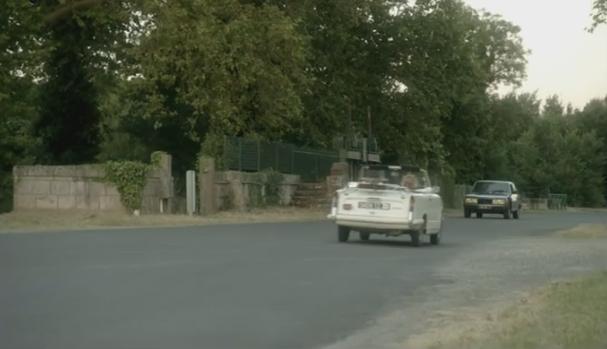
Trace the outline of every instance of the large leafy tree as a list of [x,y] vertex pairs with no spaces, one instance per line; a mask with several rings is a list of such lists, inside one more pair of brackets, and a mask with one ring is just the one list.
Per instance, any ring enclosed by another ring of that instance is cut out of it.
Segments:
[[595,99],[591,101],[585,106],[583,110],[574,115],[576,127],[583,131],[587,132],[592,131],[596,132],[596,136],[603,142],[602,150],[599,154],[599,159],[603,161],[603,169],[602,173],[603,185],[603,195],[607,200],[607,97],[600,99]]
[[525,59],[526,52],[518,35],[519,28],[496,16],[476,12],[461,2],[452,0],[434,1],[418,1],[414,7],[401,6],[400,10],[397,36],[395,36],[396,58],[393,64],[393,79],[407,86],[407,91],[392,93],[393,109],[391,115],[387,117],[384,130],[391,136],[387,146],[398,152],[406,152],[415,161],[439,167],[452,167],[461,182],[483,177],[482,150],[487,146],[488,134],[491,128],[487,116],[490,105],[490,91],[500,84],[518,84],[524,75]]
[[37,141],[31,134],[32,124],[38,115],[38,107],[37,84],[33,82],[39,75],[40,55],[36,54],[40,46],[32,30],[41,19],[41,15],[28,2],[13,0],[8,0],[0,8],[0,158],[0,213],[10,209],[12,201],[12,166],[19,164],[26,164],[33,161],[33,156],[36,150]]
[[46,58],[43,77],[41,81],[40,116],[35,125],[35,134],[41,139],[43,150],[39,157],[40,161],[51,163],[80,163],[93,160],[97,153],[100,140],[99,127],[101,116],[99,107],[100,97],[106,89],[112,86],[111,80],[118,64],[124,63],[122,52],[127,43],[127,35],[131,32],[134,7],[132,3],[127,1],[110,2],[106,1],[82,0],[66,2],[53,0],[34,2],[43,19],[36,29],[39,40],[44,43]]
[[376,129],[380,121],[387,112],[387,100],[390,87],[389,72],[391,63],[394,58],[391,41],[394,35],[395,18],[391,13],[393,6],[392,2],[383,0],[338,0],[334,1],[316,0],[242,0],[247,3],[276,5],[297,24],[297,31],[304,41],[306,52],[306,71],[310,81],[309,88],[302,96],[304,116],[304,121],[298,131],[289,138],[298,143],[330,146],[337,136],[352,136],[369,133],[369,124]]
[[[593,117],[593,111],[585,116],[583,112],[573,116],[565,113],[565,108],[555,95],[545,101],[540,117],[534,117],[532,123],[512,145],[509,150],[507,163],[512,177],[529,196],[544,196],[550,193],[563,193],[568,195],[570,205],[596,206],[605,204],[605,185],[603,175],[605,168],[605,145],[601,137],[599,126],[601,122]],[[592,107],[585,109],[596,111],[599,104],[597,100]]]
[[[502,97],[492,96],[487,116],[490,127],[487,132],[487,148],[491,151],[485,151],[482,158],[483,172],[486,178],[511,179],[524,186],[525,178],[524,174],[530,170],[533,165],[518,158],[522,145],[518,140],[539,120],[540,110],[540,103],[535,94],[525,94],[517,95],[512,93]],[[533,148],[528,150],[533,153]]]
[[131,52],[137,64],[123,74],[129,77],[122,82],[123,89],[112,109],[123,116],[120,125],[147,142],[160,145],[174,154],[185,153],[191,164],[200,148],[200,143],[205,141],[205,148],[212,148],[221,135],[236,135],[278,140],[292,132],[302,121],[302,103],[300,97],[306,86],[303,43],[292,22],[277,6],[244,4],[238,1],[192,0],[193,1],[157,2],[147,5],[148,32],[140,38],[140,44]]

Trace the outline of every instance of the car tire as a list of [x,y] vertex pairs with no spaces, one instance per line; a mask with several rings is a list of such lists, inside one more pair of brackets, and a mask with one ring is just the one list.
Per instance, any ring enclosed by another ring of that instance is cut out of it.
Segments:
[[411,240],[411,244],[415,247],[419,247],[421,243],[421,240],[420,235],[421,235],[420,231],[414,231],[410,233]]
[[510,219],[510,212],[511,212],[509,207],[507,207],[506,210],[505,210],[503,215],[504,219]]
[[349,238],[350,233],[350,229],[348,227],[342,226],[338,226],[338,241],[341,242],[347,242]]
[[426,233],[427,231],[427,218],[428,217],[424,216],[424,222],[422,227],[418,230],[414,231],[410,233],[412,245],[416,247],[420,246],[421,244],[421,235]]
[[513,211],[512,214],[513,218],[515,219],[519,219],[519,210],[515,210],[517,211]]
[[476,216],[479,220],[480,219],[483,217],[483,213],[481,212],[476,212]]
[[469,209],[464,209],[464,217],[466,218],[470,218],[471,214],[471,210]]
[[440,244],[441,236],[441,232],[439,231],[438,233],[430,235],[430,241],[432,245],[438,245]]
[[359,234],[360,240],[365,241],[369,241],[370,237],[370,233],[366,232],[360,232]]

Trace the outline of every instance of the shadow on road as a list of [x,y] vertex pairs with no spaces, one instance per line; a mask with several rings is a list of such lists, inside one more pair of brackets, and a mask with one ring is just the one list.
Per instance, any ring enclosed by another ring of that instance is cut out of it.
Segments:
[[373,240],[365,241],[357,240],[349,242],[349,244],[360,245],[377,246],[397,248],[410,248],[415,249],[432,247],[436,247],[427,242],[422,242],[420,246],[415,246],[409,241],[395,240],[391,240],[385,239],[387,240]]

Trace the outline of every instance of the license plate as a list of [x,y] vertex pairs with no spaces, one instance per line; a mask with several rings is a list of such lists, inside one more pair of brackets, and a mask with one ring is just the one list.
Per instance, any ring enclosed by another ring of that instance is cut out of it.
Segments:
[[489,209],[492,207],[489,205],[479,205],[479,208],[482,209]]
[[362,209],[382,210],[388,210],[390,209],[390,205],[389,203],[375,202],[358,202],[358,207]]

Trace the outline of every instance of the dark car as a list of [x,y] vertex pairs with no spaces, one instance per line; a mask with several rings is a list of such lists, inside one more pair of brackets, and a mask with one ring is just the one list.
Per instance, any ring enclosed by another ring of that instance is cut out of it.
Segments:
[[518,191],[514,183],[507,181],[484,180],[475,182],[471,193],[466,195],[464,201],[464,214],[465,218],[469,218],[472,213],[476,213],[477,218],[481,218],[486,213],[503,215],[504,219],[508,219],[512,216],[513,218],[518,219],[521,206]]

